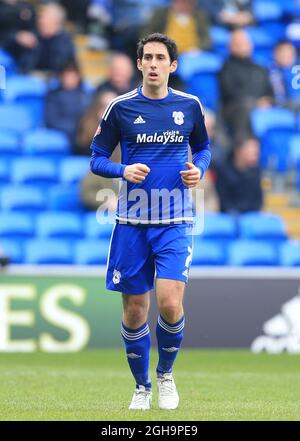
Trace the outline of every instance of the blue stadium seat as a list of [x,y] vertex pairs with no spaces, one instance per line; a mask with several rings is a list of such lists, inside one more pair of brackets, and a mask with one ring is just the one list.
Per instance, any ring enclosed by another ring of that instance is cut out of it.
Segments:
[[224,250],[222,246],[217,241],[209,240],[203,240],[195,238],[193,250],[193,256],[192,263],[193,265],[214,266],[221,266],[226,264],[226,258]]
[[16,159],[12,162],[11,175],[11,179],[13,183],[20,184],[33,184],[41,186],[44,186],[52,184],[57,183],[58,174],[57,169],[55,162],[50,159],[30,157],[25,157]]
[[[273,36],[276,41],[277,42],[286,38],[285,33],[286,35],[286,24],[282,21],[278,20],[272,20],[270,21],[266,21],[262,23],[260,23],[260,26],[263,27],[264,31],[269,34]],[[272,51],[269,50],[270,56],[272,56]],[[261,49],[268,49],[266,48],[258,48]],[[272,1],[274,0],[269,0]]]
[[251,118],[252,128],[256,136],[260,137],[264,135],[268,130],[273,129],[284,129],[295,130],[296,126],[295,116],[293,112],[287,109],[274,107],[276,108],[258,109],[260,108],[254,109],[251,113]]
[[263,28],[259,27],[254,27],[250,26],[246,28],[245,29],[251,40],[254,47],[259,48],[267,48],[271,50],[274,45],[276,42],[276,35],[271,35],[266,32]]
[[202,236],[203,239],[224,240],[234,240],[237,236],[237,230],[236,221],[234,217],[228,214],[220,213],[212,213],[205,215],[204,221],[204,230]]
[[95,240],[89,239],[91,240],[86,240],[78,241],[75,248],[75,263],[79,265],[95,265],[99,264],[106,265],[109,249],[109,240],[105,239]]
[[86,214],[85,219],[85,226],[84,228],[87,238],[110,238],[113,228],[114,223],[115,225],[115,218],[113,214],[108,218],[104,217],[101,213],[92,212]]
[[267,131],[261,140],[261,163],[262,167],[271,170],[275,171],[279,173],[284,173],[289,169],[290,165],[290,143],[291,139],[296,132],[289,129],[275,129],[277,128]]
[[227,53],[230,39],[230,32],[225,28],[221,26],[212,26],[209,28],[209,32],[213,47],[216,52],[223,54]]
[[1,250],[4,255],[5,255],[9,257],[11,263],[16,264],[22,263],[23,261],[23,254],[22,247],[19,241],[7,239],[4,239],[0,238],[0,253],[1,255]]
[[47,155],[47,157],[57,157],[62,155],[66,155],[70,153],[70,143],[68,137],[62,132],[57,130],[44,128],[41,128],[30,131],[26,133],[23,139],[23,151],[25,154],[40,155]]
[[22,105],[28,109],[36,125],[40,125],[44,119],[44,98],[46,93],[47,87],[45,83],[42,79],[28,75],[15,75],[7,80],[6,89],[4,95],[4,99],[8,102],[13,102]]
[[31,75],[23,75],[19,74],[11,77],[7,80],[5,92],[4,97],[6,101],[17,101],[25,97],[38,97],[42,98],[45,96],[47,89],[46,83],[42,79],[35,77]]
[[179,60],[178,71],[179,75],[183,78],[183,80],[187,81],[194,75],[198,73],[217,73],[221,68],[223,64],[223,59],[220,55],[209,52],[189,52],[181,55]]
[[17,104],[12,104],[0,103],[0,129],[4,129],[9,130],[17,134],[17,135],[21,135],[25,132],[29,130],[33,127],[34,123],[31,115],[27,108],[21,105]]
[[36,239],[27,241],[25,248],[25,264],[73,264],[74,258],[74,251],[69,241],[65,240],[54,240],[56,239],[46,240],[48,239],[41,240]]
[[300,267],[300,243],[295,241],[285,241],[281,246],[279,250],[280,256],[280,262],[282,266],[295,266]]
[[246,240],[238,240],[229,245],[228,254],[229,264],[233,266],[277,266],[279,262],[278,261],[278,257],[276,249],[273,245],[266,241]]
[[33,236],[35,232],[35,228],[32,216],[25,213],[8,212],[0,214],[0,238],[20,239],[29,238]]
[[48,206],[47,206],[49,210],[60,211],[68,211],[77,212],[85,210],[80,199],[80,191],[78,185],[70,184],[72,185],[64,184],[59,185],[55,185],[49,189],[48,198]]
[[0,161],[0,184],[2,184],[7,183],[10,179],[10,165],[8,160],[3,159],[2,155]]
[[40,238],[58,238],[69,239],[73,240],[75,239],[82,238],[83,234],[83,228],[80,214],[67,212],[68,213],[58,212],[45,212],[37,216],[36,231],[36,235]]
[[21,185],[7,185],[2,188],[0,195],[0,205],[2,210],[17,210],[28,213],[32,213],[44,210],[46,205],[46,196],[44,191],[40,188],[35,186]]
[[253,13],[255,18],[257,22],[269,21],[274,20],[278,20],[282,17],[283,13],[283,9],[280,3],[272,0],[255,0],[253,4]]
[[252,58],[255,63],[259,64],[268,69],[269,69],[272,64],[272,62],[273,58],[272,53],[269,49],[263,48],[256,48],[258,49],[254,49],[253,53]]
[[220,92],[219,89],[219,83],[216,74],[212,73],[195,73],[187,82],[187,92],[194,95],[198,96],[198,97],[203,105],[215,111],[218,109]]
[[298,134],[299,135],[294,135],[290,137],[289,144],[289,162],[291,166],[298,167],[300,166],[300,135]]
[[77,183],[86,175],[90,168],[90,158],[82,156],[83,157],[79,157],[73,156],[75,157],[69,157],[61,161],[60,172],[60,182],[69,184],[73,183]]
[[281,217],[273,214],[256,212],[254,213],[248,213],[240,215],[238,220],[240,236],[243,239],[255,239],[260,240],[279,241],[286,240],[287,236],[286,227]]
[[285,14],[299,17],[300,15],[300,6],[298,1],[296,0],[285,0],[283,3],[282,0],[275,0],[277,4],[278,2],[281,3],[282,3],[282,7]]
[[0,155],[2,158],[5,154],[5,156],[12,157],[13,154],[18,152],[20,145],[19,137],[14,133],[9,130],[4,129],[0,129]]

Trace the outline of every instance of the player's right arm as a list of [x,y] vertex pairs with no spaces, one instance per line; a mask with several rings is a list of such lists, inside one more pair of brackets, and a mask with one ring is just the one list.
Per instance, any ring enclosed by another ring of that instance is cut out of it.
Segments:
[[141,183],[147,176],[150,170],[145,164],[140,164],[140,163],[128,165],[122,164],[116,164],[109,159],[121,137],[119,125],[115,109],[115,106],[110,103],[105,112],[91,144],[92,154],[90,166],[93,173],[97,175],[109,178],[115,178],[122,177],[128,181],[134,183]]

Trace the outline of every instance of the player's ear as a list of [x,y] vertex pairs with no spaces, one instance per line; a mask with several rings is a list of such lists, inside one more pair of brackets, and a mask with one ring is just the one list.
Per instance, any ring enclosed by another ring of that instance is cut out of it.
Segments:
[[137,67],[141,72],[142,70],[142,64],[140,59],[137,59]]
[[176,71],[177,70],[177,66],[178,66],[177,60],[175,60],[171,63],[170,68],[170,73],[172,73]]

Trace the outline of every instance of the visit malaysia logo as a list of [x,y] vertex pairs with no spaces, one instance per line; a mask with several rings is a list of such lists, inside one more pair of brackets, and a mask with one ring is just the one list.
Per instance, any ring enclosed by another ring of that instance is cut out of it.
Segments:
[[183,142],[184,138],[185,137],[179,133],[181,132],[177,131],[173,130],[174,131],[168,131],[161,133],[160,134],[156,132],[153,134],[142,133],[138,134],[137,135],[136,143],[161,143],[164,145],[168,143],[179,143]]

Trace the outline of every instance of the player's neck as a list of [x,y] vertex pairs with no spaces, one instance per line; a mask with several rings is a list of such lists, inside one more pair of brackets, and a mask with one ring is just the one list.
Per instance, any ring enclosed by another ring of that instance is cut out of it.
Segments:
[[165,85],[159,88],[149,87],[147,85],[143,84],[142,87],[142,93],[145,97],[153,99],[162,99],[168,96],[168,89],[167,85]]

